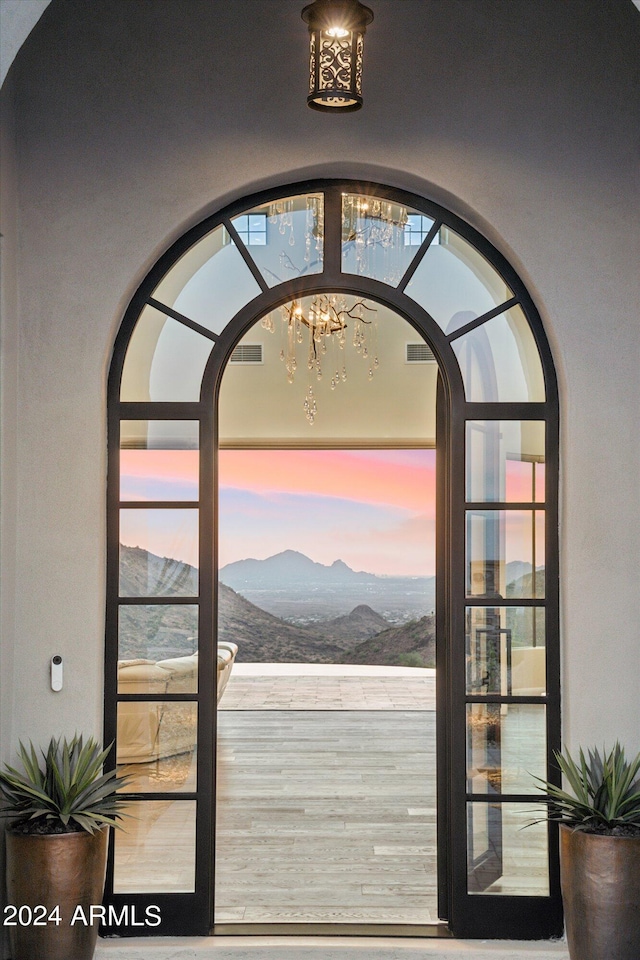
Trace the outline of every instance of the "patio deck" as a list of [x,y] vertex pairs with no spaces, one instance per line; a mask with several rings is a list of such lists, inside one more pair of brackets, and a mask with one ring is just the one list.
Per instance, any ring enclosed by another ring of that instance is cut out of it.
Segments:
[[216,891],[216,922],[427,923],[436,919],[435,760],[434,671],[394,668],[238,664],[223,698],[218,718],[218,783]]

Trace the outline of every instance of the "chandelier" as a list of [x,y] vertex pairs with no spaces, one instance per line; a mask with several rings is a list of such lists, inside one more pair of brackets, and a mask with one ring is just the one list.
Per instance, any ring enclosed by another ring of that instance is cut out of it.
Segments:
[[[298,366],[298,347],[302,348],[306,337],[306,363],[308,378],[308,386],[303,403],[304,413],[309,424],[313,426],[317,413],[317,401],[312,382],[314,378],[318,382],[323,379],[323,365],[331,371],[330,387],[332,391],[347,380],[346,344],[350,343],[356,353],[368,366],[368,379],[372,380],[378,367],[376,309],[370,306],[362,299],[355,300],[338,294],[317,294],[306,308],[301,300],[295,300],[280,307],[282,344],[280,359],[284,364],[288,383],[293,384]],[[277,329],[272,313],[262,319],[262,327],[272,333]],[[353,332],[347,333],[350,326]]]

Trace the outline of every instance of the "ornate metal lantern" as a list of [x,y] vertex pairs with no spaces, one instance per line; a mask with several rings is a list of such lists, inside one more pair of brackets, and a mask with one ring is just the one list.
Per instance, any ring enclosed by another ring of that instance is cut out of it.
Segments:
[[302,10],[302,18],[308,23],[310,36],[310,65],[308,105],[315,110],[331,112],[349,112],[362,108],[362,71],[364,36],[367,25],[373,21],[373,11],[358,0],[316,0]]

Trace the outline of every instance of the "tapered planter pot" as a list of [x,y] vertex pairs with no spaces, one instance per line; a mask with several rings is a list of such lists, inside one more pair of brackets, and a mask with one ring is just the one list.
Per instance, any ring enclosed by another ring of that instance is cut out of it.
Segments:
[[571,960],[640,960],[640,837],[619,837],[590,834],[561,825],[560,829],[561,865],[561,881],[567,938]]
[[[54,835],[27,835],[7,830],[7,890],[10,905],[30,907],[32,911],[41,904],[45,909],[44,925],[36,925],[32,922],[9,927],[12,960],[91,960],[95,951],[99,922],[90,923],[90,905],[101,905],[104,886],[109,828],[105,827],[91,835],[87,831]],[[47,917],[59,906],[60,923],[47,922]],[[22,910],[22,922],[29,920],[28,910]],[[75,913],[78,922],[71,925]]]

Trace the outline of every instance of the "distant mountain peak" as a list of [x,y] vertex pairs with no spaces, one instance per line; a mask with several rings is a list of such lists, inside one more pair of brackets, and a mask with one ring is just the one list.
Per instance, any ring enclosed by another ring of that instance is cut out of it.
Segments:
[[375,582],[379,579],[373,574],[355,571],[339,558],[329,565],[314,561],[299,551],[288,549],[261,560],[249,559],[236,561],[223,566],[219,573],[220,579],[235,589],[245,588],[254,583],[261,586],[277,582],[282,584],[306,581],[310,583],[327,582],[337,583],[366,582]]

